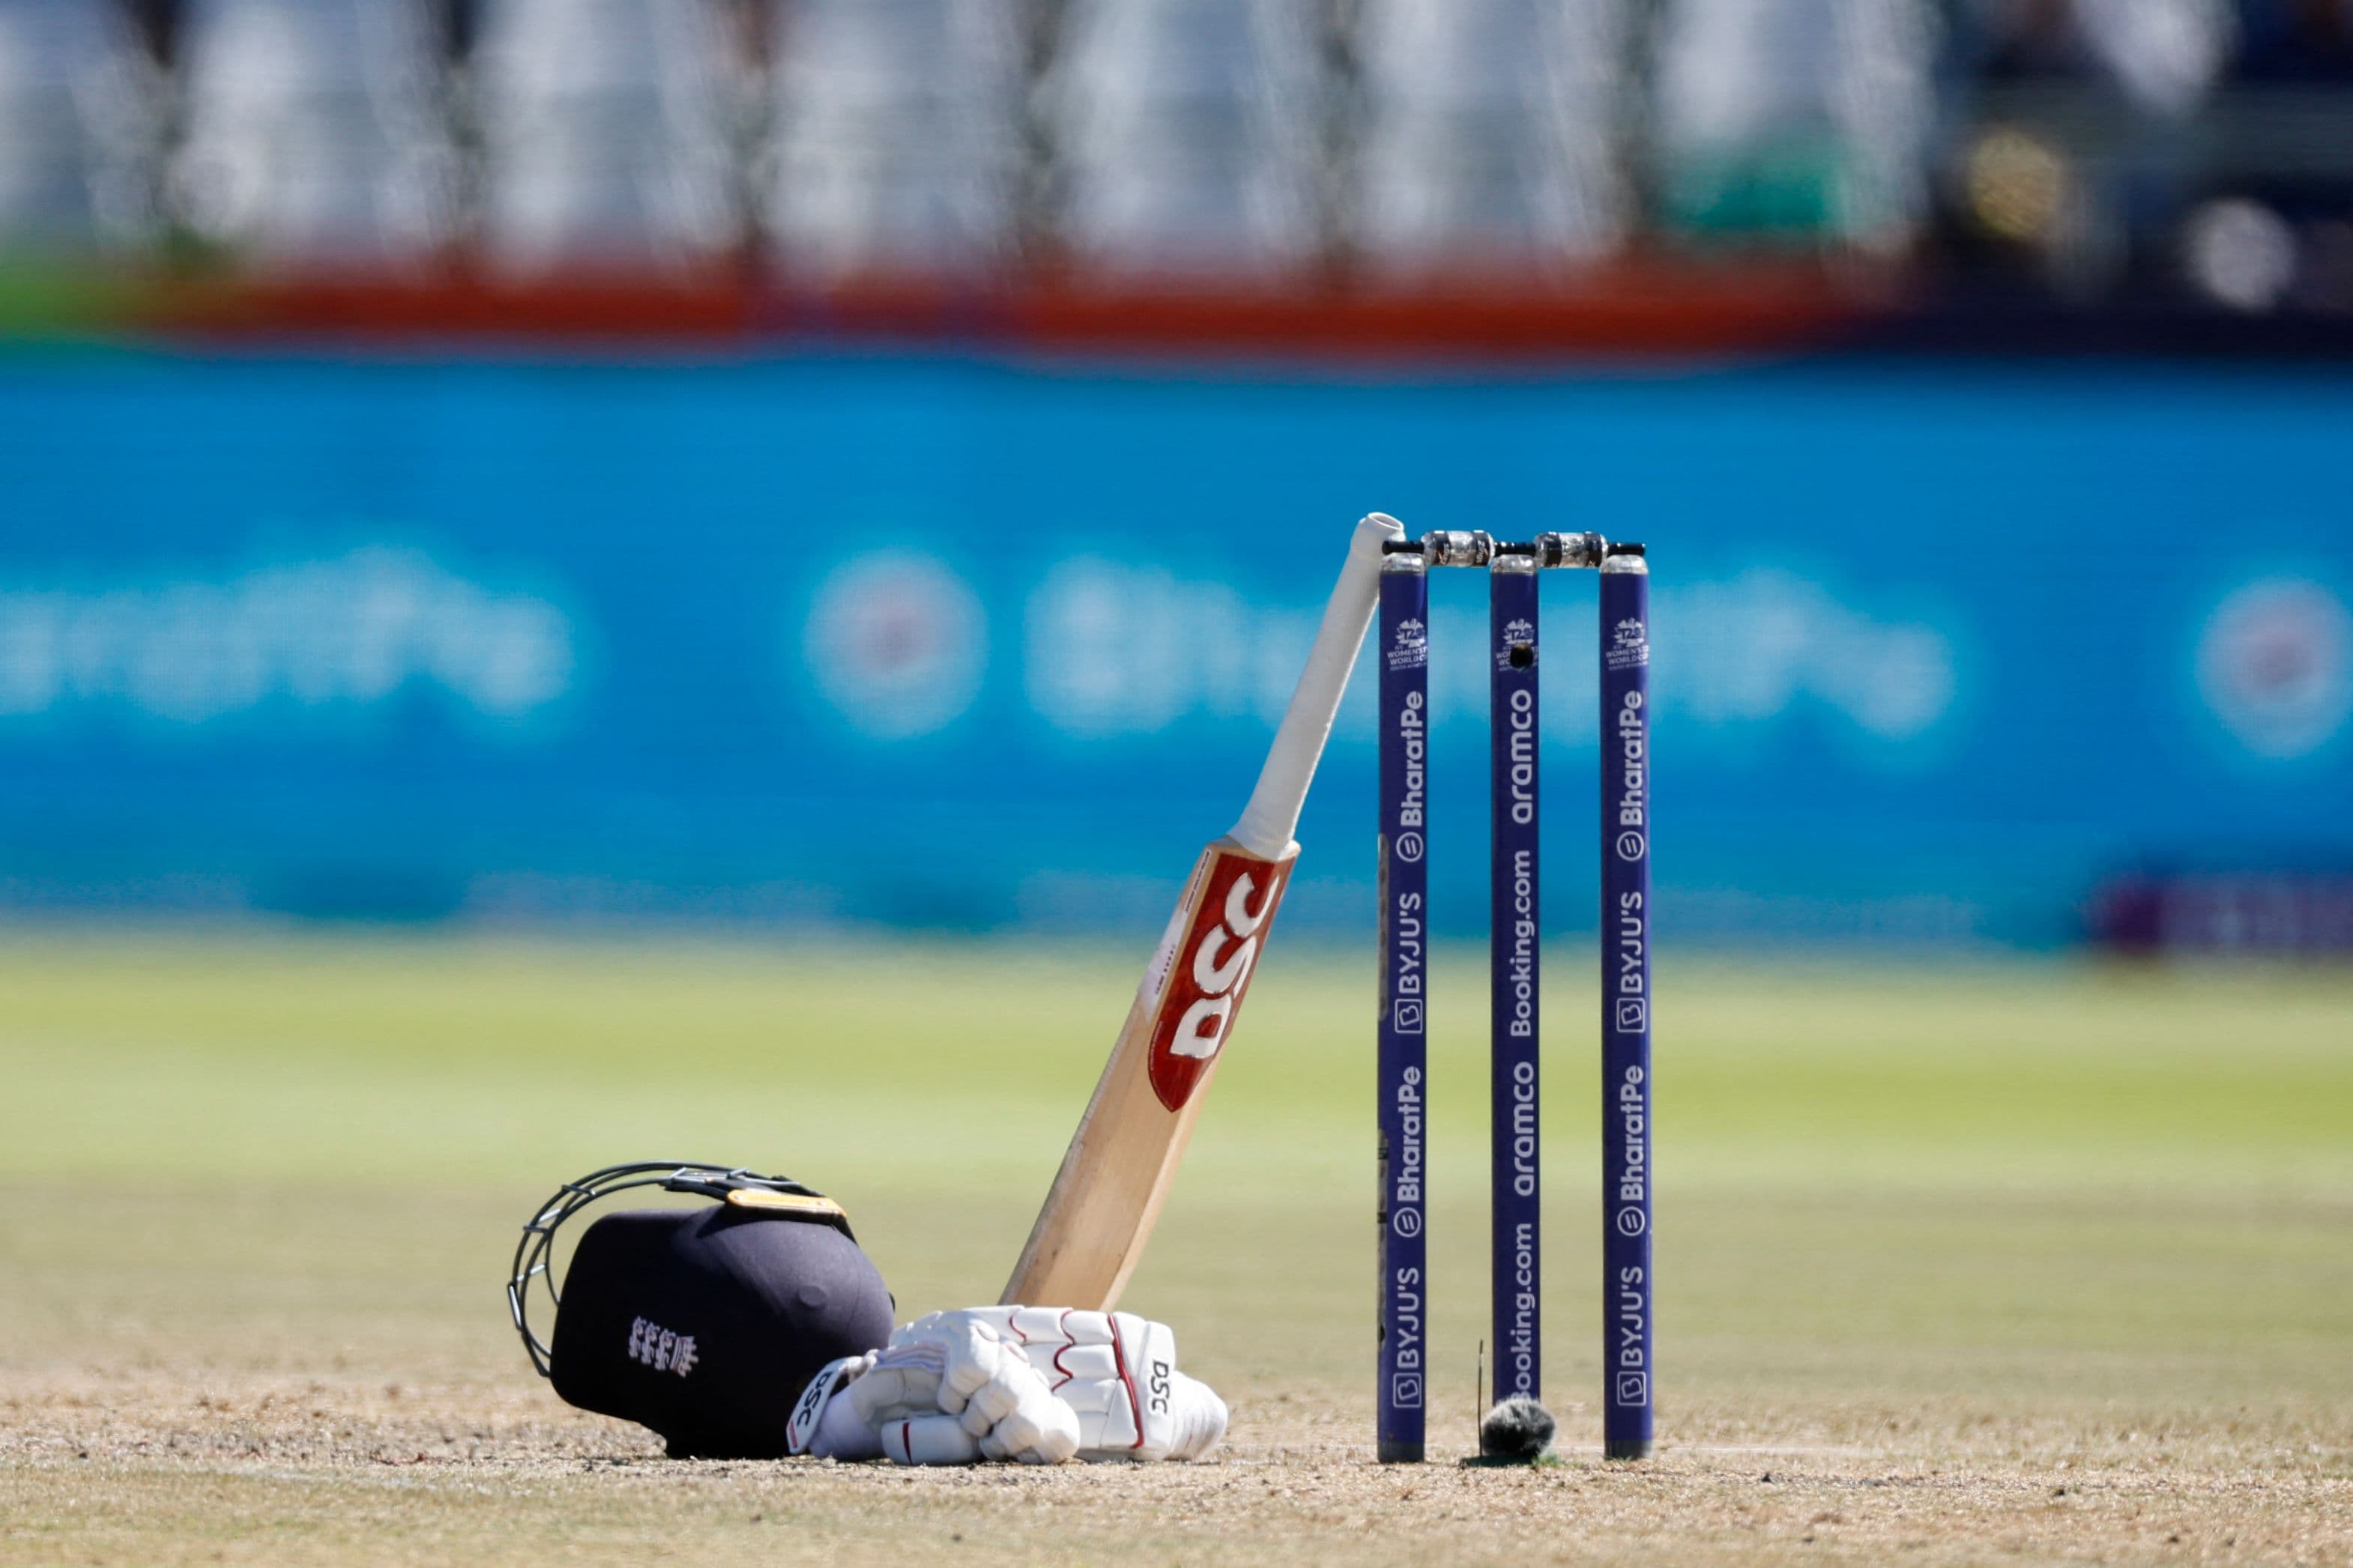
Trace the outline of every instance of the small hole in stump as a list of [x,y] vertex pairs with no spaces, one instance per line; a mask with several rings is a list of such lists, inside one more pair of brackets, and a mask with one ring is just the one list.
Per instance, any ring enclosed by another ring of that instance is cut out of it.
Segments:
[[1535,651],[1532,644],[1525,642],[1514,642],[1511,647],[1507,660],[1512,668],[1525,669],[1535,664]]

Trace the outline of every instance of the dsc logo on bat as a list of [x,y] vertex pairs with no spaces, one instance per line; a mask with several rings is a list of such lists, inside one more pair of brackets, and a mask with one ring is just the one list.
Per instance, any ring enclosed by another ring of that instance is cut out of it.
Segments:
[[1148,1059],[1149,1079],[1156,1097],[1172,1112],[1186,1106],[1220,1050],[1247,988],[1263,935],[1275,912],[1288,879],[1289,861],[1272,863],[1244,855],[1219,850],[1207,863],[1200,896],[1191,902],[1192,917],[1180,931],[1173,929],[1152,972],[1165,974]]

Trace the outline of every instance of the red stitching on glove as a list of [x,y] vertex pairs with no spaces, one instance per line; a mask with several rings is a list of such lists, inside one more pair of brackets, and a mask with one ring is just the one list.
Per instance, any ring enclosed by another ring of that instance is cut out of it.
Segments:
[[1131,1404],[1132,1414],[1137,1436],[1131,1447],[1138,1450],[1145,1446],[1145,1422],[1141,1404],[1125,1359],[1121,1335],[1115,1314],[1105,1313],[1106,1320],[1111,1328],[1115,1356],[1115,1363]]

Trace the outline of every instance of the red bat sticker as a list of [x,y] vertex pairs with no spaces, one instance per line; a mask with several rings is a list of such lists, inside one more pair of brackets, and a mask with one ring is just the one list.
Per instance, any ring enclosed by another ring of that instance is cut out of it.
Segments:
[[1172,949],[1148,1059],[1148,1077],[1157,1098],[1172,1113],[1185,1107],[1219,1053],[1242,1001],[1266,928],[1272,921],[1291,866],[1221,850],[1209,867],[1190,924]]

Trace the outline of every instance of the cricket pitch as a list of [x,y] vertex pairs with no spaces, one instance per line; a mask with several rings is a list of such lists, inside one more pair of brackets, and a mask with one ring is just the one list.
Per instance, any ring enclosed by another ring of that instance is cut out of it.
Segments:
[[1433,1033],[1431,1465],[1371,1465],[1371,973],[1363,954],[1280,945],[1269,956],[1129,1306],[1175,1323],[1186,1363],[1233,1405],[1231,1440],[1209,1464],[923,1472],[801,1462],[670,1464],[644,1433],[565,1408],[527,1369],[499,1291],[516,1226],[557,1180],[623,1158],[719,1158],[799,1175],[843,1199],[909,1315],[994,1296],[1127,1003],[1134,955],[1076,951],[1035,960],[997,943],[835,949],[359,938],[34,936],[0,940],[0,1563],[286,1564],[925,1561],[1163,1563],[2353,1563],[2353,975],[2329,971],[2158,971],[2027,961],[1888,969],[1660,961],[1658,1143],[1660,1457],[1638,1467],[1600,1464],[1596,1068],[1588,947],[1565,942],[1548,965],[1546,1385],[1566,1465],[1530,1472],[1458,1469],[1473,1439],[1473,1351],[1484,1321],[1484,972],[1476,951],[1440,954]]

